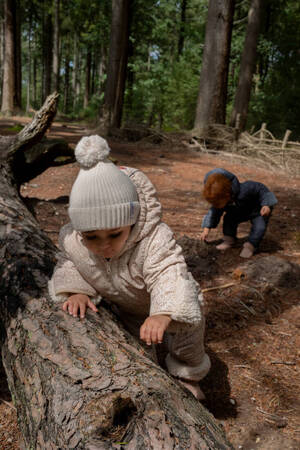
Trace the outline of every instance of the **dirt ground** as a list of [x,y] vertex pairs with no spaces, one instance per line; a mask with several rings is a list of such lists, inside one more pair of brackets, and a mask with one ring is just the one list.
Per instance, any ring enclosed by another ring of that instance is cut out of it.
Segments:
[[[201,385],[207,397],[206,406],[224,428],[235,449],[287,450],[300,448],[300,320],[299,291],[287,282],[275,287],[271,282],[269,275],[258,283],[243,277],[242,260],[239,256],[240,248],[249,230],[249,224],[242,224],[239,230],[237,247],[220,254],[214,247],[222,235],[221,225],[210,234],[210,244],[200,243],[201,221],[209,206],[201,197],[203,178],[206,172],[216,167],[222,167],[236,174],[240,180],[253,179],[267,184],[276,195],[280,203],[275,209],[259,253],[254,256],[254,260],[270,255],[275,255],[300,265],[300,179],[293,179],[287,174],[279,174],[249,165],[242,166],[234,161],[180,148],[172,142],[156,145],[145,143],[133,143],[109,140],[113,156],[119,164],[141,168],[156,186],[163,208],[163,219],[174,231],[182,246],[191,271],[205,292],[207,316],[206,346],[212,361],[212,369]],[[56,244],[59,229],[67,220],[67,197],[78,170],[76,162],[62,166],[49,168],[42,174],[22,187],[22,195],[29,201],[42,228]],[[15,411],[13,407],[3,371],[0,375],[0,449],[17,449],[19,436]],[[63,124],[56,122],[51,129],[47,137],[62,137],[74,146],[86,132],[85,128],[72,124]],[[10,128],[14,121],[1,119],[0,124],[0,135],[14,133]]]

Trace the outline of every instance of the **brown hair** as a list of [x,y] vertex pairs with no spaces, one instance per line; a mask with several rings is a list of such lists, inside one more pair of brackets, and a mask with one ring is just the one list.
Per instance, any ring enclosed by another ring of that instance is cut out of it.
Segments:
[[231,189],[231,182],[228,178],[223,175],[219,173],[215,173],[210,175],[209,175],[204,186],[203,193],[204,198],[211,204],[217,208],[222,208],[230,201],[232,196]]

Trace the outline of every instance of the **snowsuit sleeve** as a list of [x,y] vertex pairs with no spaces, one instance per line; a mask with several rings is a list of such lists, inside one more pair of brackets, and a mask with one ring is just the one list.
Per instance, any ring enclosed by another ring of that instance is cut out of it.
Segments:
[[222,216],[224,212],[224,209],[220,209],[213,207],[211,207],[208,212],[204,217],[202,223],[202,228],[216,228],[219,223]]
[[59,240],[59,252],[57,256],[57,263],[55,267],[53,275],[49,283],[49,290],[51,297],[54,302],[60,302],[65,300],[69,296],[66,294],[77,293],[85,294],[91,297],[95,297],[97,295],[97,291],[85,280],[79,272],[70,258],[65,248],[64,241],[70,229],[69,224],[60,229]]
[[203,300],[199,285],[188,271],[181,249],[176,242],[171,231],[167,225],[161,223],[154,232],[146,249],[146,255],[143,268],[143,274],[147,289],[151,297],[150,316],[161,314],[166,314],[170,315],[173,321],[192,326],[198,325],[203,319],[202,310],[202,304]]
[[249,181],[244,183],[247,187],[248,193],[253,196],[257,197],[261,206],[267,206],[271,207],[276,205],[277,203],[277,199],[273,192],[271,192],[264,184],[257,182],[253,181]]

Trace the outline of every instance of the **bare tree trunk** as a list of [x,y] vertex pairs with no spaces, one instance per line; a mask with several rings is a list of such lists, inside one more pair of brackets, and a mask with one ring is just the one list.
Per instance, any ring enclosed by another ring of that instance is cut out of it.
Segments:
[[235,0],[209,0],[208,13],[206,27],[205,42],[201,72],[198,99],[194,127],[200,135],[204,134],[210,124],[217,123],[225,123],[226,113],[227,90],[228,70],[234,8]]
[[75,29],[74,38],[74,54],[73,59],[74,63],[72,75],[72,81],[73,101],[73,110],[75,110],[77,105],[78,99],[78,90],[77,86],[79,82],[79,73],[78,75],[79,69],[79,55],[78,40],[78,36]]
[[57,96],[51,96],[35,117],[16,137],[3,137],[0,141],[1,175],[0,182],[1,226],[0,279],[2,356],[13,400],[17,410],[25,448],[42,449],[121,449],[123,444],[129,450],[137,450],[166,448],[213,449],[224,450],[232,448],[211,415],[195,398],[146,355],[145,350],[120,324],[104,304],[98,314],[89,311],[84,321],[80,321],[64,313],[61,308],[51,304],[47,291],[47,283],[55,263],[55,248],[25,207],[17,192],[18,184],[14,178],[15,159],[33,143],[40,139],[55,115]]
[[14,20],[13,18],[15,10],[15,4],[13,0],[4,0],[4,37],[5,41],[4,46],[4,61],[3,76],[2,99],[1,112],[5,115],[12,115],[14,108],[15,84],[15,63],[14,40]]
[[26,103],[26,112],[28,113],[30,109],[31,105],[31,96],[30,98],[32,80],[31,71],[31,66],[32,54],[31,49],[32,29],[32,15],[30,11],[29,21],[28,32],[28,56],[27,60],[28,72],[27,82]]
[[[35,55],[34,54],[33,63],[33,81],[32,85],[33,89],[33,102],[34,108],[36,108],[37,100],[37,59]],[[36,42],[34,39],[34,43],[36,49]]]
[[51,91],[52,59],[52,18],[50,13],[46,9],[45,0],[44,0],[43,23],[43,50],[42,48],[43,54],[43,66],[42,89],[42,101],[44,101]]
[[14,43],[15,65],[15,87],[14,106],[16,110],[22,109],[22,74],[21,51],[21,27],[20,4],[20,0],[14,0],[15,2],[14,25]]
[[129,29],[129,10],[130,4],[129,0],[112,0],[112,19],[110,41],[109,59],[108,66],[108,75],[106,85],[104,103],[102,110],[102,118],[106,128],[120,128],[121,124],[122,112],[126,79],[126,74],[128,55]]
[[2,99],[3,81],[3,77],[4,57],[5,49],[4,26],[4,17],[1,21],[0,30],[0,83],[1,89],[0,98],[0,102],[2,105]]
[[83,107],[86,108],[87,108],[90,98],[90,93],[91,81],[90,83],[91,77],[91,51],[88,51],[87,54],[86,62],[85,79],[85,83],[84,102]]
[[59,50],[60,28],[59,14],[60,8],[60,0],[54,0],[54,19],[53,42],[53,60],[52,64],[53,70],[53,74],[52,78],[53,88],[54,91],[59,92],[59,70],[60,66],[59,55]]
[[179,33],[178,45],[178,49],[177,54],[178,60],[181,55],[183,50],[184,44],[185,31],[186,15],[187,4],[187,0],[181,0],[181,17]]
[[69,80],[70,66],[68,46],[67,47],[65,55],[65,66],[64,85],[64,111],[66,115],[68,113],[69,97]]
[[257,45],[260,27],[260,21],[263,4],[263,0],[252,0],[248,15],[248,21],[244,46],[240,68],[239,80],[235,98],[234,105],[230,121],[230,126],[235,126],[237,117],[239,114],[239,129],[244,131],[246,124],[249,104],[251,93],[253,75],[255,67],[257,49]]

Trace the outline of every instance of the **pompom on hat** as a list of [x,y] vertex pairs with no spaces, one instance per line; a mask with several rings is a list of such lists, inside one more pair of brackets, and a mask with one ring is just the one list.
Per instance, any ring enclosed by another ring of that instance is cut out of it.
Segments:
[[136,187],[129,177],[110,161],[108,157],[110,150],[106,140],[97,135],[84,137],[79,141],[75,149],[75,156],[81,168],[72,188],[70,196],[68,213],[74,229],[78,231],[86,231],[110,229],[133,225],[137,220],[140,208]]

